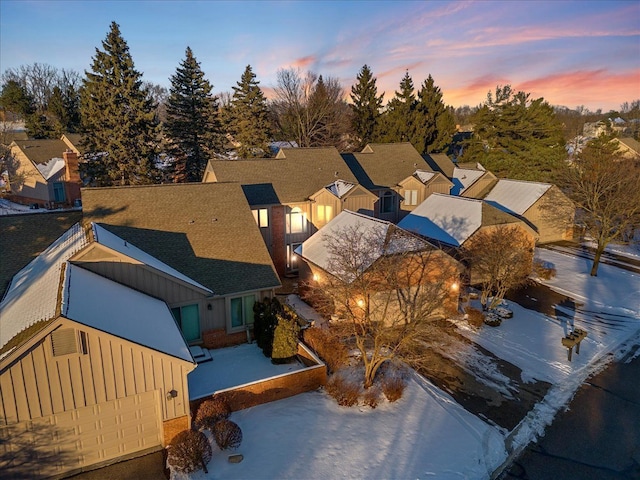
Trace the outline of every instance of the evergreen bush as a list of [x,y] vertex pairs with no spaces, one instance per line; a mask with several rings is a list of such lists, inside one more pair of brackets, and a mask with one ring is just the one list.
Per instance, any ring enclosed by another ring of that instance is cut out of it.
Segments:
[[274,332],[272,352],[271,358],[274,363],[286,363],[292,360],[297,354],[297,345],[299,336],[300,328],[298,324],[296,316],[291,315],[285,311],[277,316],[278,322]]
[[188,473],[194,472],[200,469],[206,470],[206,464],[212,459],[212,449],[205,434],[199,431],[189,430],[185,430],[176,435],[170,443],[168,451],[167,460],[170,467],[177,472]]

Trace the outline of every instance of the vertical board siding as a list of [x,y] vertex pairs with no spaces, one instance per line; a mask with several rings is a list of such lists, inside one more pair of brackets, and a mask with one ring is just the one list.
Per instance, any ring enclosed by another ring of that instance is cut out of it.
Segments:
[[[157,390],[160,396],[163,421],[188,414],[188,385],[186,376],[190,368],[185,362],[166,355],[96,331],[88,331],[88,354],[71,354],[54,357],[51,345],[50,334],[0,374],[0,424],[12,424],[46,416],[53,415]],[[178,397],[167,399],[166,395],[172,388],[178,392]]]

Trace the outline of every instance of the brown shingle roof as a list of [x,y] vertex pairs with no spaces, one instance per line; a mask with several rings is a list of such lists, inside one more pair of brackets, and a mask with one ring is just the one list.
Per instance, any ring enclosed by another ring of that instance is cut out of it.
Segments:
[[219,182],[237,182],[243,185],[249,203],[254,205],[280,203],[285,204],[305,201],[314,193],[337,179],[355,183],[356,179],[343,161],[337,149],[331,148],[288,148],[279,150],[278,157],[271,159],[239,160],[235,161],[211,160],[209,164]]
[[36,164],[42,164],[46,163],[53,158],[63,158],[63,153],[69,148],[62,140],[46,139],[32,139],[30,140],[16,140],[14,142],[29,159]]
[[446,154],[442,153],[435,154],[425,154],[425,159],[430,166],[434,171],[438,171],[444,174],[447,178],[452,178],[455,165],[452,161]]
[[279,281],[264,242],[239,184],[225,183],[194,183],[162,185],[82,189],[84,222],[97,222],[112,232],[220,295],[279,286]]
[[342,156],[360,184],[369,189],[384,188],[393,188],[400,182],[413,174],[417,169],[433,171],[429,165],[411,144],[407,143],[369,144],[359,153],[342,154]]

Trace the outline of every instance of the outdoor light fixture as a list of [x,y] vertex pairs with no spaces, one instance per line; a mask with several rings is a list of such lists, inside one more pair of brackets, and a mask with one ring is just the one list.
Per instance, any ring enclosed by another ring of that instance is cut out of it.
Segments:
[[451,286],[451,290],[454,291],[458,291],[459,287],[458,283],[456,282],[454,282]]
[[319,275],[315,274],[313,276],[313,281],[317,281],[316,282],[318,281],[318,276]]
[[359,307],[363,307],[364,305],[364,300],[360,299],[358,299],[357,302],[357,304]]
[[177,397],[178,393],[175,389],[173,389],[168,392],[167,393],[167,400],[170,400]]

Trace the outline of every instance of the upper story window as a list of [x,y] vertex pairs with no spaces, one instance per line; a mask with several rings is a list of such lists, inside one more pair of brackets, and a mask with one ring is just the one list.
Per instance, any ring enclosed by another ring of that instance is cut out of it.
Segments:
[[333,207],[330,205],[317,205],[317,219],[319,223],[325,223],[330,221],[333,217]]
[[417,200],[418,194],[417,196],[418,191],[416,190],[405,190],[404,193],[404,201],[405,205],[417,205]]
[[392,192],[386,191],[381,197],[380,213],[392,213],[394,210],[394,198]]
[[287,213],[286,222],[287,234],[295,233],[302,233],[306,232],[307,228],[307,224],[306,215],[300,208],[296,207]]
[[252,210],[253,215],[256,221],[256,222],[260,228],[265,228],[269,226],[268,211],[268,209],[255,209],[257,210]]

